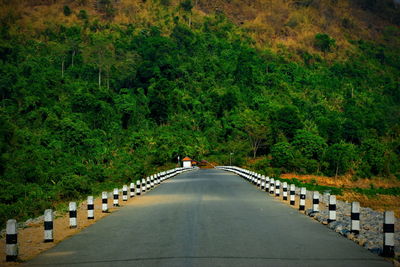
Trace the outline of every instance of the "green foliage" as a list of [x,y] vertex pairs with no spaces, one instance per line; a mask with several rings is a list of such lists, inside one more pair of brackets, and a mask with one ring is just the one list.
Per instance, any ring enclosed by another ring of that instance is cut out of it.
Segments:
[[327,146],[324,139],[321,137],[317,135],[307,131],[303,130],[299,130],[296,134],[293,139],[292,145],[299,151],[301,152],[302,156],[307,157],[305,158],[311,159],[320,160],[322,157],[325,150]]
[[77,15],[78,18],[82,20],[86,20],[88,19],[88,15],[86,10],[80,10],[78,14]]
[[329,165],[326,170],[329,175],[337,175],[344,174],[350,170],[354,166],[354,162],[356,159],[356,150],[354,144],[340,143],[332,145],[328,148],[325,154],[325,159]]
[[281,143],[277,143],[272,146],[271,151],[272,161],[271,159],[272,166],[280,168],[285,168],[288,170],[290,170],[292,162],[294,158],[294,151],[292,147],[289,143],[285,142],[279,142]]
[[192,10],[193,6],[193,4],[191,0],[185,0],[181,2],[180,5],[180,6],[184,11],[189,12]]
[[335,46],[336,40],[332,38],[327,34],[317,33],[315,36],[314,44],[316,48],[317,48],[324,52],[330,52]]
[[[203,24],[197,21],[189,26],[183,25],[175,18],[168,33],[154,26],[112,24],[107,20],[95,20],[88,17],[86,11],[81,10],[77,15],[80,20],[75,26],[52,25],[33,36],[26,36],[16,27],[10,25],[1,29],[0,54],[0,218],[3,222],[10,217],[23,218],[42,213],[44,208],[68,199],[82,198],[142,177],[163,166],[174,167],[178,156],[188,156],[224,164],[244,165],[248,156],[261,157],[254,167],[262,173],[277,175],[284,171],[293,171],[301,173],[321,173],[329,175],[356,173],[362,177],[379,175],[400,177],[399,85],[400,67],[399,36],[397,28],[385,28],[383,43],[358,40],[352,42],[351,58],[327,63],[320,56],[303,53],[304,62],[297,62],[286,52],[278,53],[253,48],[251,39],[221,14],[204,18]],[[95,5],[105,17],[113,16],[113,1],[98,0]],[[333,50],[333,39],[322,36],[317,40],[322,51]],[[193,6],[192,1],[183,1],[180,7],[184,13],[189,13]],[[298,1],[302,5],[311,1]]]
[[68,5],[65,5],[63,8],[63,14],[66,16],[70,16],[72,13],[72,11]]

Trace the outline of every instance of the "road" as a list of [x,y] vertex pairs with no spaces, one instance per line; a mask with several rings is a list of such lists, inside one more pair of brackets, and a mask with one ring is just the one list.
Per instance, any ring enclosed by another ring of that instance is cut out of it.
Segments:
[[344,238],[324,226],[282,203],[253,186],[238,176],[221,170],[199,170],[179,175],[165,182],[152,191],[130,202],[130,204],[54,247],[25,265],[29,266],[250,266],[393,266],[387,262],[351,241]]

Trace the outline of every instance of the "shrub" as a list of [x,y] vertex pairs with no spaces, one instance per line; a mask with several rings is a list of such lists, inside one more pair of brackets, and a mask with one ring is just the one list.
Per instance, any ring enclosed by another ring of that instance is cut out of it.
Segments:
[[324,52],[330,52],[333,47],[335,47],[336,40],[332,38],[327,34],[317,33],[315,36],[314,44],[316,48],[317,48]]
[[86,10],[80,10],[77,16],[78,18],[82,20],[86,20],[88,19],[88,15]]
[[63,8],[63,12],[65,16],[68,16],[72,14],[72,12],[69,6],[67,5],[66,4]]

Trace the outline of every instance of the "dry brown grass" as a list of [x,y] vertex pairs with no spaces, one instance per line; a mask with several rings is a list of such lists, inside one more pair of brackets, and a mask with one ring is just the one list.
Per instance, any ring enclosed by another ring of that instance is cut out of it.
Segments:
[[[368,179],[363,179],[353,180],[348,174],[347,176],[331,177],[311,175],[301,175],[290,173],[282,174],[281,177],[287,179],[296,178],[301,181],[310,182],[314,180],[320,185],[344,188],[370,188],[372,184],[375,187],[389,188],[392,187],[400,187],[400,181],[397,179],[382,178]],[[382,211],[389,210],[393,210],[398,218],[400,218],[400,196],[382,195],[378,195],[371,197],[354,192],[344,191],[343,195],[338,197],[338,199],[349,202],[356,201],[360,202],[361,206],[365,207],[369,207],[375,210]]]
[[[201,23],[207,14],[213,14],[217,11],[225,14],[235,23],[242,26],[256,42],[258,48],[270,47],[277,52],[282,44],[295,53],[299,51],[319,54],[329,60],[345,58],[344,51],[352,46],[347,39],[357,39],[376,40],[381,35],[382,29],[390,23],[370,12],[365,11],[353,5],[351,0],[335,1],[326,0],[314,1],[310,7],[298,7],[294,5],[294,0],[248,0],[244,1],[234,0],[229,1],[223,0],[197,0],[194,8],[192,17],[193,23]],[[3,18],[5,14],[14,14],[16,19],[13,23],[21,25],[24,31],[33,34],[37,31],[41,31],[50,25],[61,24],[70,24],[81,23],[77,17],[79,10],[83,9],[87,11],[91,19],[104,20],[103,16],[95,8],[95,0],[77,1],[62,0],[54,1],[39,0],[35,1],[22,0],[10,1],[0,0],[0,13]],[[182,21],[183,12],[178,8],[180,0],[171,0],[168,7],[160,5],[157,1],[127,0],[121,0],[115,5],[116,13],[113,22],[126,24],[131,23],[145,27],[152,25],[160,27],[161,31],[168,34],[173,26],[172,17],[179,15]],[[318,33],[327,33],[336,40],[337,50],[332,53],[321,53],[313,47],[314,36]],[[63,5],[69,5],[73,12],[70,16],[63,16]]]

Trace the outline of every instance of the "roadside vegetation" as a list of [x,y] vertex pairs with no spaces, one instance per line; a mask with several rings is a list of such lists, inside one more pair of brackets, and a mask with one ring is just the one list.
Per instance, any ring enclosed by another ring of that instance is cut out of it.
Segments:
[[[44,209],[71,199],[81,198],[142,177],[160,168],[175,166],[178,156],[190,156],[198,160],[243,166],[249,158],[262,157],[253,165],[255,169],[274,175],[290,172],[338,177],[346,174],[359,179],[383,177],[400,180],[400,29],[396,21],[386,21],[380,17],[379,31],[371,30],[375,38],[347,35],[338,38],[321,28],[308,39],[312,48],[308,51],[295,49],[289,44],[263,44],[244,27],[238,26],[225,12],[202,13],[200,6],[205,2],[189,1],[176,2],[148,0],[146,4],[138,4],[124,9],[110,1],[81,1],[72,5],[65,1],[21,1],[17,7],[2,0],[0,43],[0,223],[12,217],[20,220],[42,213]],[[398,195],[398,188],[379,191]],[[310,8],[299,6],[293,9],[305,13]],[[371,189],[361,189],[360,193],[369,194]],[[346,46],[339,45],[342,39],[346,39]]]

